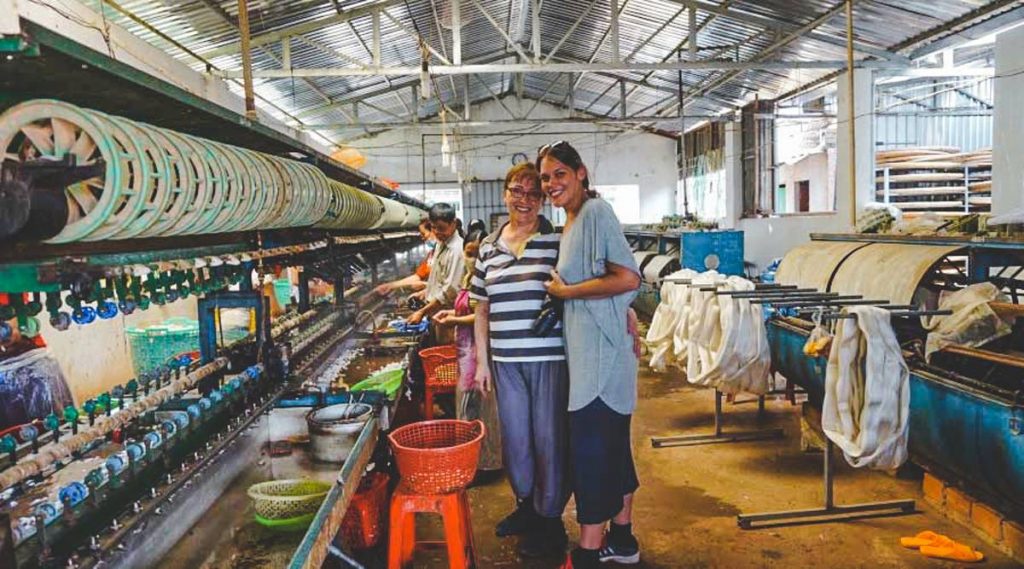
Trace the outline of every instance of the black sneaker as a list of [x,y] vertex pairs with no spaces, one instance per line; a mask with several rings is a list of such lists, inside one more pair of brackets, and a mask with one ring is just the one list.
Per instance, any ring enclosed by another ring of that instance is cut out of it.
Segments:
[[514,511],[499,522],[495,528],[495,533],[497,537],[506,537],[516,535],[522,535],[534,528],[540,517],[534,510],[531,497],[521,500],[517,500],[517,507]]
[[599,558],[601,562],[615,562],[621,564],[635,564],[639,562],[640,558],[640,552],[638,542],[634,536],[630,535],[626,538],[621,538],[613,541],[610,538],[607,543],[599,552]]
[[525,558],[559,557],[564,555],[568,542],[568,538],[564,524],[561,518],[539,518],[539,522],[527,533],[523,537],[518,548],[518,553]]

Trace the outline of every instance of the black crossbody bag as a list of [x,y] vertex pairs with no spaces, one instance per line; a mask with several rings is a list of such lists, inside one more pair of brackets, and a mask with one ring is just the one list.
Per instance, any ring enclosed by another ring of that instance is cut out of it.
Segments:
[[[543,337],[548,337],[562,319],[564,304],[563,299],[557,298],[547,294],[540,311],[531,326],[531,330],[536,336]],[[556,268],[558,258],[556,255]]]

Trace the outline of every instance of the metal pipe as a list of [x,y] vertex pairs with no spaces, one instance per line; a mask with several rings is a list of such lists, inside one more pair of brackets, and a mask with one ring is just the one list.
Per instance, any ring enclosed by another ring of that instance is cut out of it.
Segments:
[[238,25],[241,37],[241,44],[245,106],[245,116],[251,120],[255,120],[257,116],[255,108],[253,84],[252,65],[252,61],[250,45],[250,33],[247,0],[238,0]]
[[942,352],[970,357],[1013,367],[1024,369],[1024,357],[1017,356],[964,346],[956,345],[949,345],[941,349]]
[[[897,317],[908,317],[929,316],[948,315],[952,314],[952,310],[918,310],[920,311],[892,312],[891,311],[890,316]],[[856,319],[856,313],[828,313],[823,316],[823,318],[828,320],[839,319]]]
[[839,293],[831,292],[825,292],[810,288],[793,288],[791,289],[744,290],[718,291],[717,295],[741,297],[759,297],[782,296],[803,296],[812,295],[835,296]]
[[868,305],[877,305],[889,303],[887,300],[868,299],[864,299],[856,295],[841,296],[818,299],[795,300],[769,301],[752,302],[756,304],[769,304],[775,307],[818,306]]
[[[876,307],[888,310],[909,310],[916,309],[917,305],[899,305],[875,304]],[[828,308],[830,309],[840,305],[833,305],[831,306],[827,306],[804,308],[796,307],[796,312],[802,314],[812,314],[820,309]]]
[[848,96],[849,100],[848,111],[848,124],[850,160],[849,168],[850,182],[849,194],[850,202],[850,208],[849,219],[851,228],[856,228],[857,198],[856,170],[857,164],[855,113],[854,62],[853,24],[853,0],[846,0],[847,65],[848,75]]

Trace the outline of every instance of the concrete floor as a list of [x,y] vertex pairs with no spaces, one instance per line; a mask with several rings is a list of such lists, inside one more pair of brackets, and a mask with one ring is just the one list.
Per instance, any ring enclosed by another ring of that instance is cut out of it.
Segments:
[[[763,421],[758,422],[756,404],[725,405],[726,429],[750,429],[769,426],[784,428],[786,435],[782,440],[654,449],[649,438],[683,432],[706,432],[712,427],[714,391],[689,387],[680,375],[661,375],[645,370],[640,377],[640,400],[633,422],[634,451],[642,486],[637,495],[634,526],[642,547],[642,563],[637,567],[658,568],[882,567],[953,567],[959,564],[929,559],[899,546],[899,537],[930,529],[972,545],[986,554],[985,567],[1021,567],[965,529],[945,519],[923,501],[919,479],[899,479],[884,473],[853,470],[839,456],[834,498],[838,504],[910,498],[917,499],[919,513],[907,516],[825,524],[741,531],[736,524],[736,514],[819,507],[823,500],[820,453],[805,453],[800,450],[799,406],[794,407],[785,401],[769,401]],[[524,562],[515,553],[515,538],[496,539],[492,527],[512,506],[511,493],[504,478],[471,488],[474,533],[481,567],[557,568],[561,559]],[[415,567],[447,567],[444,556],[439,552],[418,552]],[[574,523],[574,505],[570,503],[565,516],[573,544],[578,536]],[[426,519],[425,533],[436,535],[440,523]]]
[[[633,422],[634,451],[642,486],[637,495],[634,526],[641,543],[643,568],[766,568],[953,567],[958,564],[928,559],[899,546],[898,538],[928,529],[948,535],[985,552],[987,568],[1020,567],[964,528],[946,520],[924,503],[918,479],[898,479],[884,473],[854,470],[837,456],[836,503],[916,498],[920,513],[901,517],[745,531],[736,528],[737,513],[813,508],[822,504],[821,454],[800,451],[800,408],[783,401],[769,401],[763,421],[758,422],[756,404],[725,405],[726,430],[781,426],[787,434],[782,440],[659,449],[652,449],[649,438],[682,432],[699,433],[712,429],[713,391],[689,387],[680,375],[658,375],[645,370],[640,378],[640,401]],[[254,481],[282,475],[288,460],[266,461],[239,480],[163,562],[161,568],[258,569],[284,567],[301,538],[301,534],[278,534],[254,524],[245,490]],[[525,562],[517,557],[515,538],[499,539],[493,536],[493,525],[511,509],[513,500],[506,480],[499,476],[470,488],[475,538],[480,568],[517,567],[543,569],[559,567],[561,558]],[[445,568],[448,564],[442,550],[418,551],[414,567]],[[440,519],[421,515],[417,533],[422,540],[442,537]],[[368,569],[386,566],[386,545],[358,555]],[[574,522],[574,505],[570,502],[565,516],[573,544],[578,536]]]

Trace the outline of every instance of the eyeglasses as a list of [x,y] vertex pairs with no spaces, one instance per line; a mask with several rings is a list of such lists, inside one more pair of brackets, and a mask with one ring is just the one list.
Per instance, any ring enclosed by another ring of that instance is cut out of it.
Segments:
[[520,186],[511,186],[506,189],[515,200],[527,200],[537,202],[542,200],[544,196],[541,192],[533,191],[527,191]]

